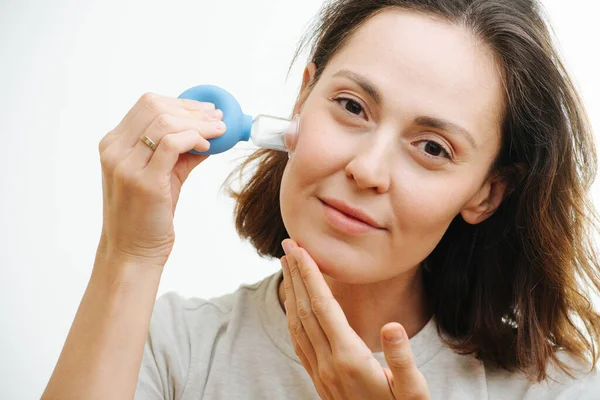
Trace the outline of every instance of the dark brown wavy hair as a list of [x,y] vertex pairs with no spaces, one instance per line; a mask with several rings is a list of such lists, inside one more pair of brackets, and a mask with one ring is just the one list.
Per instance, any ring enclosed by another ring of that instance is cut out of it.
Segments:
[[[478,225],[469,225],[458,214],[434,250],[422,263],[426,291],[432,302],[439,331],[444,333],[446,343],[461,354],[469,354],[506,370],[519,370],[535,381],[546,380],[548,361],[554,362],[571,377],[573,370],[555,354],[562,349],[575,359],[593,367],[597,360],[600,337],[600,316],[591,306],[590,295],[600,292],[600,270],[593,240],[598,230],[597,214],[587,195],[597,169],[595,146],[590,124],[581,101],[553,44],[546,19],[537,1],[529,0],[339,0],[326,3],[309,31],[299,44],[292,65],[303,50],[310,46],[310,59],[317,67],[314,84],[332,57],[368,19],[385,10],[400,8],[426,14],[464,27],[493,50],[500,66],[505,90],[505,109],[502,121],[502,145],[489,173],[504,176],[511,189],[493,216]],[[235,210],[236,226],[239,236],[250,240],[261,256],[282,257],[281,241],[289,236],[282,221],[279,203],[280,182],[288,159],[285,153],[262,149],[249,156],[225,181],[231,196],[237,201]],[[243,178],[245,167],[256,166],[240,190],[232,190],[232,176]]]

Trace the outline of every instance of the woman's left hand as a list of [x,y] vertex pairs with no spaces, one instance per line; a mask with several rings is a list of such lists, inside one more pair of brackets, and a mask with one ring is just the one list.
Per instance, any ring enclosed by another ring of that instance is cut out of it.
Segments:
[[[310,376],[320,397],[325,400],[372,399],[408,399],[429,400],[430,396],[426,380],[414,363],[413,357],[408,338],[403,327],[397,323],[386,324],[381,330],[383,351],[389,368],[383,368],[363,341],[350,326],[340,305],[334,298],[317,265],[304,249],[300,248],[289,238],[282,243],[286,254],[281,260],[284,274],[284,285],[286,293],[285,305],[289,328],[296,353]],[[386,337],[398,337],[398,341],[387,341]]]

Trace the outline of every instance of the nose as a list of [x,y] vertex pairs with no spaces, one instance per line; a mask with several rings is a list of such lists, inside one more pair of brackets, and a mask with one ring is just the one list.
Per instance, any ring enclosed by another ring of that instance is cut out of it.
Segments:
[[390,168],[391,170],[391,153],[394,148],[392,141],[393,136],[389,135],[373,133],[356,146],[357,150],[346,166],[345,170],[346,176],[354,181],[359,188],[364,189],[372,189],[379,193],[384,193],[388,191],[391,183]]

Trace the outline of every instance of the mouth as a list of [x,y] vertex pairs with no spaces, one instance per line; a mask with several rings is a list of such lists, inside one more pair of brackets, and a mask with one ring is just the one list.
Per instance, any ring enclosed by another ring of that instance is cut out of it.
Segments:
[[323,207],[325,218],[330,225],[337,230],[346,233],[354,235],[362,235],[377,231],[386,230],[383,226],[375,221],[375,219],[370,216],[364,211],[354,208],[338,200],[332,199],[324,199],[318,198]]

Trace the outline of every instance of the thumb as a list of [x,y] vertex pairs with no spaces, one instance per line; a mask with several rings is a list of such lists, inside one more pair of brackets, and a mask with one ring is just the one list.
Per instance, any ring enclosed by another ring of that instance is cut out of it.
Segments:
[[382,329],[382,346],[388,366],[394,375],[400,374],[403,375],[414,367],[413,355],[410,346],[405,330],[401,324],[394,322],[385,325]]
[[414,363],[414,358],[406,332],[401,324],[393,322],[384,326],[381,331],[381,339],[384,355],[392,376],[390,386],[396,398],[402,398],[429,399],[429,392],[425,379]]

